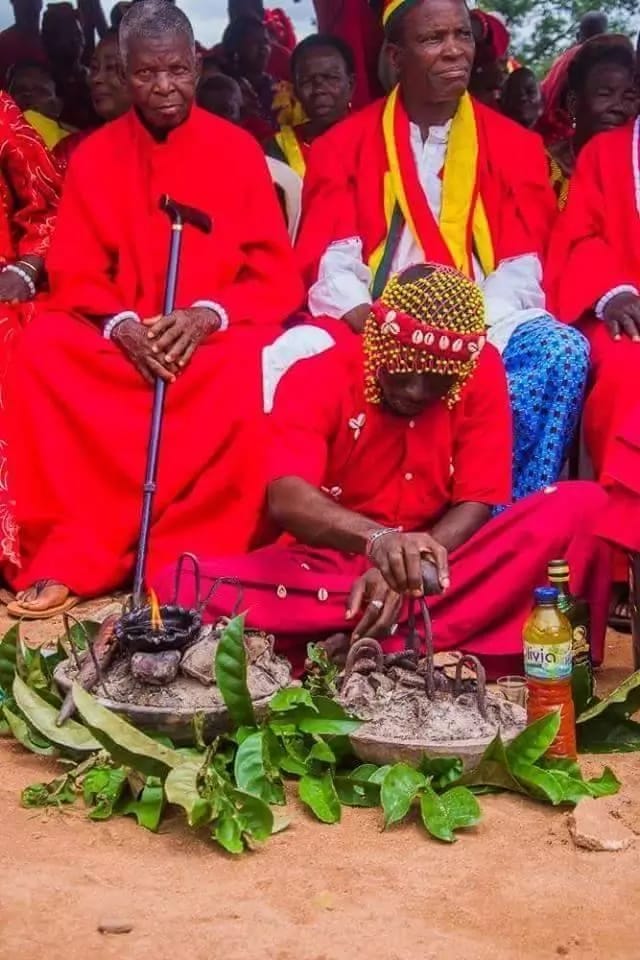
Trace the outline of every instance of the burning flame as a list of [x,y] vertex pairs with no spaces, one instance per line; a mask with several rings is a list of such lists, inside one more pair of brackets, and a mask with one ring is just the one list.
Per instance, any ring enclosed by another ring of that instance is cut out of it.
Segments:
[[157,596],[154,590],[151,588],[149,595],[149,604],[151,613],[150,622],[152,628],[155,632],[162,630],[164,625],[160,611],[160,608]]

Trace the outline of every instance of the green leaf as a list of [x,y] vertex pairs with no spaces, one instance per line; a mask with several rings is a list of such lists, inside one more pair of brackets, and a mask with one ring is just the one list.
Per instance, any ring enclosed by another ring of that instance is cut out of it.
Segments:
[[420,794],[420,810],[423,823],[428,832],[439,840],[446,842],[455,842],[455,830],[474,826],[481,820],[481,812],[478,802],[471,792],[466,787],[456,786],[438,796],[429,783]]
[[385,828],[405,817],[418,793],[426,784],[425,778],[420,772],[404,763],[397,763],[388,770],[381,783],[381,800],[384,813],[384,824]]
[[433,836],[442,841],[451,843],[455,841],[455,835],[442,799],[435,792],[428,783],[420,793],[420,812],[423,823],[427,831]]
[[511,771],[503,742],[498,734],[487,747],[477,766],[462,776],[457,783],[471,787],[494,787],[518,793],[527,793],[527,789],[516,779]]
[[376,771],[372,772],[369,777],[369,781],[373,783],[382,784],[384,779],[391,768],[391,765],[384,765],[379,767],[378,767]]
[[237,820],[231,815],[225,815],[217,820],[212,836],[228,852],[235,855],[244,852],[244,842],[242,836],[242,830]]
[[[565,802],[565,790],[561,779],[563,775],[567,780],[566,774],[560,774],[556,775],[552,772],[524,762],[518,762],[513,765],[512,769],[519,782],[533,795],[541,798],[554,805]],[[574,789],[581,790],[580,786]],[[574,781],[577,785],[580,781]]]
[[32,725],[51,742],[67,749],[78,752],[89,752],[99,750],[101,745],[84,726],[73,720],[68,720],[59,728],[56,723],[58,711],[35,692],[28,687],[20,677],[16,675],[13,682],[13,695],[18,706],[28,721]]
[[[279,763],[280,769],[293,775],[300,776],[304,775],[307,771],[307,760],[309,749],[302,736],[294,735],[296,736],[283,736],[280,740],[286,754],[281,757]],[[271,723],[268,729],[273,730]]]
[[58,807],[64,804],[73,804],[76,798],[75,782],[66,774],[46,784],[40,783],[30,785],[23,790],[21,796],[21,806],[26,807],[37,807],[54,806]]
[[309,643],[307,647],[307,658],[313,666],[307,674],[304,681],[306,688],[314,695],[319,694],[334,697],[337,691],[336,682],[339,671],[338,666],[330,660],[326,651],[317,644]]
[[369,781],[374,774],[380,769],[376,764],[370,763],[366,763],[358,766],[350,772],[349,776],[353,780]]
[[88,771],[83,780],[82,787],[83,798],[86,805],[90,806],[94,803],[96,797],[109,782],[112,768],[108,767],[99,767],[97,766]]
[[13,680],[17,670],[16,663],[18,643],[19,643],[19,623],[16,623],[9,629],[0,642],[0,686],[7,694],[12,688]]
[[640,751],[640,724],[632,719],[618,718],[613,713],[610,717],[608,713],[579,724],[576,728],[578,746],[579,752],[594,753],[626,753]]
[[199,825],[208,819],[207,814],[211,815],[210,806],[202,796],[198,787],[199,778],[203,769],[202,760],[188,760],[188,761],[169,771],[164,786],[166,798],[169,803],[182,807],[186,814],[189,827]]
[[430,757],[425,755],[422,760],[419,766],[420,772],[431,781],[432,785],[436,791],[444,789],[449,784],[458,780],[463,772],[463,761],[458,757]]
[[244,615],[240,615],[231,620],[223,630],[217,649],[214,666],[216,681],[226,706],[232,718],[237,725],[255,726],[256,722],[252,704],[247,685],[247,673],[246,654],[244,642]]
[[335,755],[327,743],[323,740],[319,739],[314,744],[308,756],[309,761],[313,760],[324,763],[335,764],[336,760]]
[[[174,750],[156,742],[123,719],[100,704],[75,682],[73,688],[73,697],[77,709],[98,742],[97,749],[101,745],[108,751],[116,763],[133,768],[149,776],[164,776],[168,771],[186,762],[184,757]],[[61,730],[65,729],[71,721],[67,721]]]
[[252,734],[241,743],[235,755],[234,768],[234,775],[237,785],[240,790],[257,797],[268,803],[284,803],[284,795],[282,785],[278,778],[274,777],[267,768],[267,762],[265,741],[266,731],[261,730]]
[[248,835],[254,841],[264,841],[270,836],[273,830],[274,819],[273,814],[268,805],[259,798],[235,789],[232,794],[237,810],[237,818],[243,833]]
[[21,795],[21,805],[26,808],[43,807],[50,805],[50,794],[47,785],[43,783],[35,783],[24,788]]
[[350,716],[340,704],[326,697],[314,697],[313,701],[318,712],[318,716],[301,717],[298,724],[303,733],[317,733],[323,736],[334,734],[342,734],[355,733],[362,725],[362,721]]
[[632,674],[610,694],[606,698],[599,700],[592,706],[577,717],[576,724],[584,724],[593,719],[602,716],[606,711],[617,718],[629,717],[640,708],[640,670]]
[[592,671],[590,665],[584,662],[578,663],[574,663],[571,678],[571,684],[575,713],[576,717],[586,710],[592,705],[594,700]]
[[34,753],[43,756],[57,756],[59,751],[51,743],[47,746],[42,746],[35,742],[29,726],[21,716],[12,712],[6,704],[2,708],[3,714],[7,722],[12,735],[22,746]]
[[506,746],[505,751],[509,765],[513,767],[514,764],[532,764],[542,757],[553,742],[559,730],[561,721],[561,715],[559,709],[543,716],[528,726],[510,743]]
[[618,794],[621,785],[614,773],[609,767],[605,767],[604,771],[599,778],[593,778],[585,782],[592,797],[599,797]]
[[561,772],[577,779],[583,779],[582,772],[577,761],[571,758],[549,757],[542,757],[537,763],[537,766],[556,772]]
[[127,785],[127,771],[122,767],[116,768],[96,768],[87,774],[83,783],[83,792],[85,800],[88,804],[94,804],[93,808],[88,815],[91,820],[107,820],[113,815],[115,807],[124,792]]
[[319,820],[326,823],[334,823],[339,821],[341,817],[341,810],[340,801],[336,791],[330,770],[319,776],[306,773],[299,781],[299,797],[312,811]]
[[450,825],[453,830],[475,826],[481,819],[481,809],[474,795],[466,787],[455,786],[441,795],[441,800]]
[[121,809],[122,814],[135,816],[139,825],[153,832],[157,831],[161,820],[164,804],[164,792],[162,782],[159,777],[148,777],[142,792],[139,797],[126,803]]
[[318,710],[309,691],[302,687],[290,687],[278,691],[271,699],[269,703],[269,707],[272,712],[286,712],[303,705],[308,708],[313,712],[317,714]]
[[336,792],[340,802],[346,806],[361,807],[377,807],[380,803],[380,785],[364,779],[356,779],[351,775],[335,775],[334,782]]

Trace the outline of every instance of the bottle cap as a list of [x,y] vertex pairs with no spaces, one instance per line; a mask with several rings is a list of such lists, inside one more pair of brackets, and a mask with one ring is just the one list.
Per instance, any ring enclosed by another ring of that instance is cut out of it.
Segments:
[[550,579],[561,580],[568,580],[570,572],[567,560],[560,559],[558,560],[551,560],[548,564],[548,575]]
[[557,603],[559,595],[557,588],[549,586],[535,588],[534,595],[536,604],[541,605],[551,605]]

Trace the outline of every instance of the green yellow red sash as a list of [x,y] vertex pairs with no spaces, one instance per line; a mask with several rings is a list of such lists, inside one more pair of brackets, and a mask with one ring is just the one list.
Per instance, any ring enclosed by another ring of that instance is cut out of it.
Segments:
[[306,164],[302,149],[294,128],[290,126],[283,126],[275,136],[275,140],[279,147],[288,165],[303,179],[306,171]]
[[434,218],[419,178],[411,146],[409,119],[396,87],[388,97],[383,114],[383,131],[388,167],[384,182],[384,200],[387,235],[368,260],[374,276],[373,297],[378,296],[390,273],[391,261],[404,225],[408,226],[425,260],[455,266],[469,277],[473,277],[472,256],[476,255],[485,274],[495,269],[495,258],[489,226],[477,181],[478,159],[478,138],[475,115],[470,97],[466,93],[462,98],[452,122],[445,159],[440,217],[438,223]]

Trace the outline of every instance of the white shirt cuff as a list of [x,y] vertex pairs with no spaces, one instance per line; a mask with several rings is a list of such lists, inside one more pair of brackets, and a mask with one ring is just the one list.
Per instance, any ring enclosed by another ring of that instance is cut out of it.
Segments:
[[542,268],[538,255],[531,253],[501,261],[493,272],[487,276],[482,286],[486,301],[487,315],[487,323],[490,327],[515,311],[531,309],[545,311],[545,297],[542,287]]
[[112,335],[119,324],[126,320],[130,319],[140,323],[140,316],[135,312],[128,309],[117,314],[107,321],[103,329],[103,337],[108,340],[112,340]]
[[637,296],[639,295],[638,290],[636,287],[630,284],[623,284],[613,288],[604,295],[595,305],[595,316],[602,321],[604,312],[609,303],[618,295],[622,293],[631,293]]
[[311,286],[308,297],[309,312],[314,316],[328,316],[339,320],[352,309],[362,304],[371,302],[370,287],[372,280],[371,270],[364,263],[362,257],[362,243],[359,237],[351,237],[331,243],[320,260],[318,272],[318,280]]
[[199,300],[191,304],[192,308],[201,308],[208,309],[216,313],[220,320],[220,325],[217,332],[223,332],[227,330],[229,326],[229,318],[228,313],[225,308],[216,302],[207,300]]

